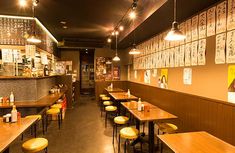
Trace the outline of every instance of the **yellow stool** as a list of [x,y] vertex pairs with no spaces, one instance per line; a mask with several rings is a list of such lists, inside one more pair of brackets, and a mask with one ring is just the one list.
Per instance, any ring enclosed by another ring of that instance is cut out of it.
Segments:
[[[29,115],[24,118],[37,118],[37,121],[34,125],[34,134],[36,135],[34,135],[36,139],[37,133],[36,130],[37,132],[37,127],[36,123],[40,121],[41,119],[42,121],[43,135],[45,134],[44,127],[44,118],[43,120],[42,115],[38,114],[39,115]],[[32,133],[32,126],[31,128],[31,135]],[[23,133],[22,135],[22,141],[23,139]]]
[[108,96],[105,94],[100,94],[99,96],[100,98]]
[[129,120],[129,118],[125,116],[118,116],[114,118],[113,131],[113,145],[114,143],[114,137],[115,133],[117,138],[117,127],[118,125],[122,125],[126,124]]
[[102,99],[101,97],[102,101],[107,101],[111,99],[110,97],[102,97]]
[[126,153],[126,145],[128,140],[134,140],[138,138],[139,131],[138,130],[138,129],[131,127],[124,127],[126,128],[122,128],[120,131],[119,136],[118,149],[118,153],[120,153],[120,139],[123,138],[125,139],[124,148],[124,153]]
[[62,120],[61,113],[59,112],[61,112],[59,108],[50,108],[52,109],[48,109],[46,112],[46,130],[47,132],[48,122],[48,116],[57,115],[58,121],[58,125],[60,130],[61,120]]
[[53,108],[57,108],[62,109],[62,104],[54,104],[50,107]]
[[105,106],[109,106],[113,104],[113,102],[111,101],[104,101],[103,104]]
[[105,109],[106,113],[105,118],[105,127],[107,127],[107,122],[108,114],[115,113],[116,113],[117,109],[117,107],[115,106],[106,106]]
[[44,153],[47,153],[48,141],[47,139],[43,138],[34,138],[32,139],[31,139],[27,141],[22,144],[22,149],[24,153],[34,153],[39,152],[43,150],[46,152]]

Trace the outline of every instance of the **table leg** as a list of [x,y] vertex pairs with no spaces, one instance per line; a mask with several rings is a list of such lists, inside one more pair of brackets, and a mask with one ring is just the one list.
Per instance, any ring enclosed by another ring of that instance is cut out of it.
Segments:
[[149,123],[149,130],[148,128],[149,132],[149,153],[154,153],[154,124],[151,120]]
[[120,103],[121,102],[117,101],[118,113],[118,117],[120,114]]
[[9,148],[9,147],[5,149],[3,153],[10,153]]
[[138,129],[139,131],[140,127],[140,122],[137,118],[136,121],[136,129]]

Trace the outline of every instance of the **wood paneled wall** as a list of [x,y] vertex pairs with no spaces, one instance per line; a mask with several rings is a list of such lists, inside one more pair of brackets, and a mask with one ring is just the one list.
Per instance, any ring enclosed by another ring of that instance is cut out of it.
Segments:
[[142,98],[142,99],[147,101],[179,117],[177,120],[173,121],[179,128],[179,132],[194,131],[206,131],[219,138],[235,146],[235,105],[230,103],[211,99],[197,96],[183,93],[164,89],[159,88],[142,84],[132,82],[128,82],[127,88],[130,88],[132,94]]

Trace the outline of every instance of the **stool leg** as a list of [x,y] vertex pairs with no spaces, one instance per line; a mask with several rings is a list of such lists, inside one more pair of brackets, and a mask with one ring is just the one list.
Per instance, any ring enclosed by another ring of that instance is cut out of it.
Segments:
[[34,125],[34,135],[36,139],[37,136],[37,121]]
[[117,131],[118,125],[116,124],[115,130],[116,136],[116,140],[117,138]]
[[125,140],[124,145],[124,153],[126,153],[126,146],[127,140]]
[[114,137],[115,126],[115,122],[113,125],[113,139],[112,143],[114,144],[114,139],[115,135]]
[[48,115],[46,115],[46,131],[47,133],[48,123]]
[[58,115],[58,125],[60,130],[60,126],[61,122],[60,124],[61,120],[60,122],[61,117],[60,119],[60,112]]
[[45,131],[44,126],[45,128],[44,123],[44,114],[42,117],[42,125],[43,135],[45,135]]
[[45,151],[45,153],[49,152],[48,151],[48,148],[46,146]]
[[118,145],[118,153],[120,153],[120,135],[119,133]]
[[106,111],[105,118],[105,129],[107,126],[107,119],[108,113]]

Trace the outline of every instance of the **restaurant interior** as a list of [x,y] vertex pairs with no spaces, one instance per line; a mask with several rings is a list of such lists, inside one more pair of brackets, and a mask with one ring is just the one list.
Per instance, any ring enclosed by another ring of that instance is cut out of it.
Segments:
[[235,0],[76,0],[0,0],[0,153],[235,153],[235,7]]

